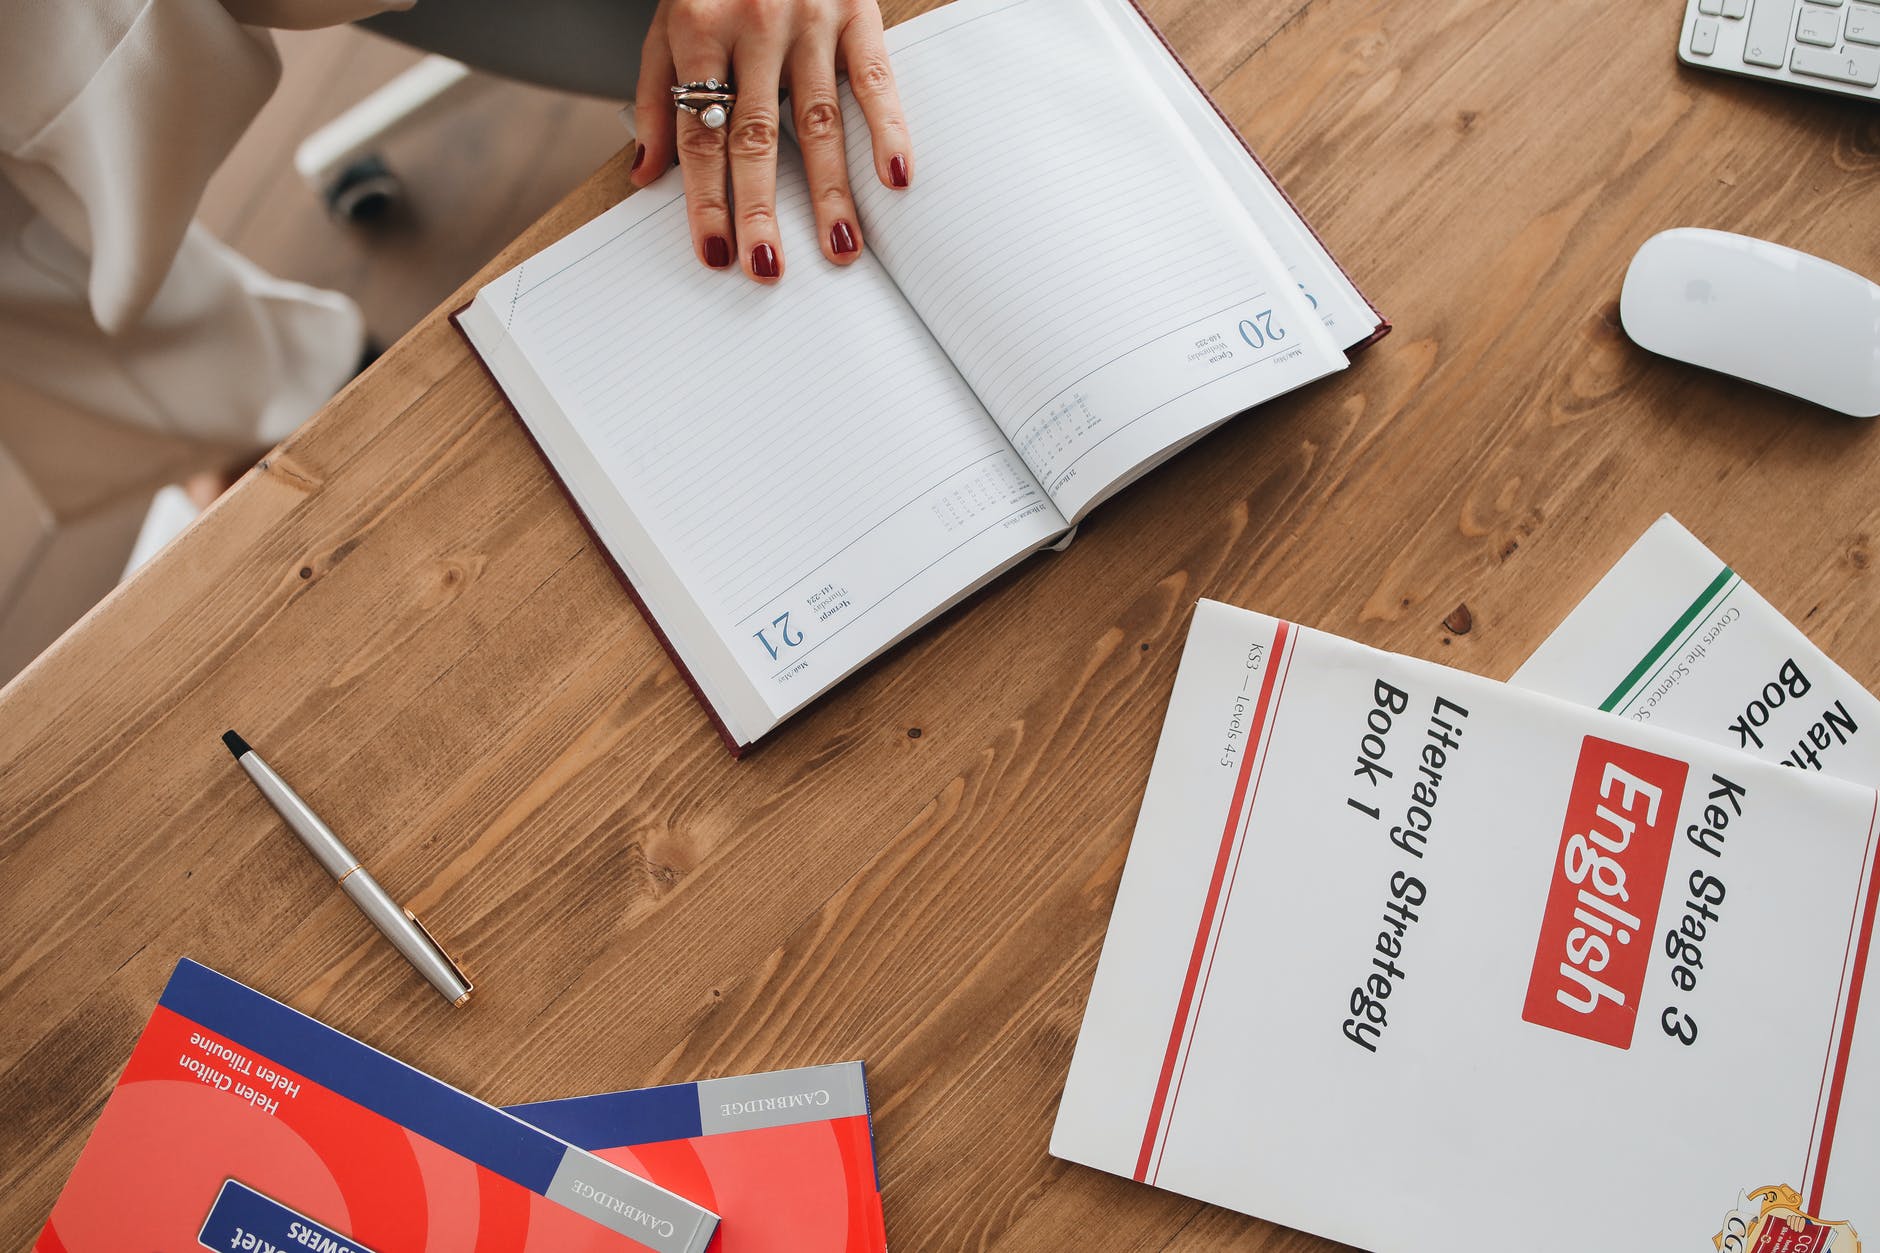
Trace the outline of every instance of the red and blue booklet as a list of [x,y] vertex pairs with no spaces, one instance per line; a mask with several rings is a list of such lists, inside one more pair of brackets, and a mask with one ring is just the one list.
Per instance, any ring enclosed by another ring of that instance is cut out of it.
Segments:
[[247,1253],[605,1253],[701,1253],[718,1225],[713,1212],[409,1067],[195,962],[179,962],[35,1247],[35,1253],[102,1253],[198,1247]]
[[496,1109],[192,961],[179,962],[38,1241],[34,1253],[99,1253],[196,1247],[240,1253],[614,1253],[873,1253],[885,1244],[863,1069],[859,1062],[705,1081]]
[[877,1253],[886,1247],[863,1064],[847,1063],[709,1080],[511,1107],[511,1112],[546,1131],[723,1215],[714,1249],[719,1253]]

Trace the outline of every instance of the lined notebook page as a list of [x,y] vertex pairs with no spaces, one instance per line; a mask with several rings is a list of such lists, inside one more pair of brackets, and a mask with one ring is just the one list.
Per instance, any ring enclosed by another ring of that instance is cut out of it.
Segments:
[[[871,256],[839,269],[820,256],[799,161],[790,150],[780,171],[779,210],[787,268],[781,284],[763,288],[735,272],[708,272],[694,260],[676,171],[481,291],[472,339],[500,338],[509,368],[532,371],[547,401],[523,409],[533,431],[682,653],[697,631],[663,619],[674,598],[689,598],[774,718],[782,716],[1012,559],[1063,530],[1065,524],[955,369]],[[702,655],[694,669],[723,670]]]
[[[1104,11],[1085,0],[965,0],[893,28],[888,40],[918,156],[916,186],[900,193],[857,179],[858,204],[872,248],[1065,515],[1073,519],[1161,454],[1230,415],[1343,366],[1344,360],[1273,252],[1159,93],[1152,90]],[[866,126],[851,98],[846,105],[851,168],[869,169]]]
[[1382,321],[1277,186],[1150,28],[1127,0],[1097,0],[1111,18],[1114,31],[1136,54],[1136,65],[1185,124],[1196,143],[1261,231],[1338,346],[1347,350],[1374,337]]

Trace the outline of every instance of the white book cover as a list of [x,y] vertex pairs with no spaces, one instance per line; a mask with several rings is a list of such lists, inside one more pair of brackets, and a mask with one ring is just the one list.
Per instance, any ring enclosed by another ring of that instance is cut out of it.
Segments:
[[1511,679],[1515,684],[1714,741],[1790,765],[1880,786],[1880,703],[1673,517],[1664,515],[1644,534]]
[[1383,1253],[1610,1249],[1849,1253],[1880,1221],[1880,1030],[1856,1031],[1874,910],[1876,795],[1872,789],[1206,600],[1197,606],[1054,1131],[1053,1154]]

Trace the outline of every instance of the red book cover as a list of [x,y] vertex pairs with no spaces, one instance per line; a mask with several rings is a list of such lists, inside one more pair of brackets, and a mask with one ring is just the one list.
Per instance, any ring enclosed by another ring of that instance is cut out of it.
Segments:
[[886,1247],[863,1064],[849,1063],[710,1080],[511,1107],[512,1114],[720,1214],[716,1253],[877,1253]]
[[717,1224],[711,1212],[442,1083],[198,964],[185,960],[178,965],[34,1247],[37,1253],[98,1253],[195,1248],[250,1250],[319,1248],[334,1253],[647,1253],[703,1253]]

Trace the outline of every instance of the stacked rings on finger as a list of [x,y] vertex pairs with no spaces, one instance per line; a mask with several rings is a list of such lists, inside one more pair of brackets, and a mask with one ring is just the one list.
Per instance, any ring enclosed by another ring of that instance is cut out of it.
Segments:
[[703,125],[713,130],[725,127],[737,96],[730,83],[711,78],[701,82],[695,81],[671,87],[674,104],[680,109],[698,116]]

